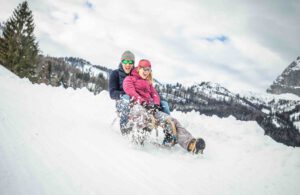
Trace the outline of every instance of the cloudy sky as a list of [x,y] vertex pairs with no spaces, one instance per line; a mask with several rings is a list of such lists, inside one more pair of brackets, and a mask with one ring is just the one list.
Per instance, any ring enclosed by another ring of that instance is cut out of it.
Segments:
[[[149,59],[152,63],[155,77],[161,82],[174,83],[179,82],[189,84],[196,82],[207,81],[217,82],[231,90],[236,92],[244,90],[263,92],[284,69],[300,55],[300,1],[294,0],[264,0],[241,1],[185,0],[81,0],[28,0],[30,8],[33,12],[36,28],[35,34],[39,42],[40,48],[43,53],[58,57],[65,56],[72,56],[84,58],[92,63],[114,68],[118,65],[122,52],[128,49],[134,52],[137,60],[144,58]],[[0,0],[0,21],[5,21],[11,16],[13,9],[23,0]]]

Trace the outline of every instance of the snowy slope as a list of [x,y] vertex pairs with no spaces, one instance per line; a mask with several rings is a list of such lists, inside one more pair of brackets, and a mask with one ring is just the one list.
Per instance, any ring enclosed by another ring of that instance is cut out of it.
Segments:
[[0,68],[0,194],[129,194],[299,194],[300,188],[298,184],[300,177],[300,148],[292,148],[275,142],[269,137],[264,135],[263,130],[254,122],[246,122],[238,121],[231,117],[223,119],[216,117],[208,117],[194,112],[186,114],[175,112],[171,114],[180,120],[196,137],[201,136],[207,141],[207,148],[203,156],[193,156],[177,146],[171,150],[161,149],[149,144],[142,148],[134,146],[125,138],[121,136],[116,123],[111,127],[111,123],[115,117],[114,104],[105,91],[96,96],[85,90],[79,90],[55,88],[44,85],[33,85],[27,80],[18,78],[1,66]]

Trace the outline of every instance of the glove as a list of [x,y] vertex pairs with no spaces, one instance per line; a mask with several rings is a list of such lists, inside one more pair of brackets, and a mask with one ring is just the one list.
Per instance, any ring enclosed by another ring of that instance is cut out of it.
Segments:
[[118,97],[118,99],[121,99],[124,94],[126,93],[124,92],[119,92]]
[[142,106],[147,109],[148,109],[148,106],[146,101],[144,101],[141,103],[141,107]]
[[161,111],[163,109],[159,106],[161,105],[158,105],[154,104],[154,109],[157,113],[157,111]]
[[161,107],[158,105],[152,104],[150,105],[149,105],[145,108],[152,114],[153,114],[158,111],[161,111]]
[[149,110],[152,110],[156,112],[159,111],[161,111],[161,107],[159,105],[153,104],[149,107]]

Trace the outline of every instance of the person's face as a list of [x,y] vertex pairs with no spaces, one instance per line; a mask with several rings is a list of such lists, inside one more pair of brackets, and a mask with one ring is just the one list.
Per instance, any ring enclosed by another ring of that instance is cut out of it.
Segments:
[[149,75],[151,72],[151,68],[149,67],[141,67],[141,69],[140,67],[138,72],[140,76],[144,79],[146,79]]
[[124,59],[126,60],[122,60],[122,65],[123,69],[127,75],[128,74],[129,74],[132,69],[134,65],[134,61],[132,60]]

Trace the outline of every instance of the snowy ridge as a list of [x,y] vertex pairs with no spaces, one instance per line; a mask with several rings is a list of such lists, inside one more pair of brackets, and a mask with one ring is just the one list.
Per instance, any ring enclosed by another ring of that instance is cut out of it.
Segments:
[[273,83],[267,90],[267,92],[276,94],[289,93],[293,93],[299,96],[300,96],[300,56],[294,61],[284,70],[282,74],[277,77],[277,78]]
[[269,107],[269,109],[262,108],[265,110],[261,110],[267,114],[272,113],[277,113],[288,114],[289,116],[288,118],[291,120],[300,133],[300,116],[299,118],[300,112],[300,97],[293,94],[282,94],[278,95],[268,94],[250,93],[246,94],[245,92],[244,97],[253,103],[259,105],[264,105],[265,107]]
[[268,106],[275,111],[279,111],[279,112],[292,110],[294,108],[298,105],[300,104],[300,97],[293,94],[283,94],[277,95],[273,94],[261,93],[246,92],[240,95],[255,104],[262,104],[266,106]]
[[298,57],[294,64],[291,65],[288,72],[286,73],[289,73],[291,71],[295,71],[300,70],[300,57]]
[[76,90],[42,85],[33,85],[27,80],[18,78],[4,68],[0,66],[0,163],[0,194],[70,194],[74,195],[87,194],[252,194],[288,194],[295,195],[299,193],[300,188],[298,184],[300,172],[300,148],[292,148],[278,143],[264,135],[264,131],[254,122],[239,121],[232,117],[222,119],[215,116],[210,117],[194,112],[186,114],[179,112],[171,113],[194,135],[203,137],[207,143],[207,148],[203,156],[193,156],[177,146],[170,150],[164,150],[148,144],[142,148],[131,145],[126,138],[121,136],[116,123],[112,128],[111,123],[115,117],[114,101],[110,100],[108,93],[104,91],[95,96],[85,89]]
[[90,62],[80,58],[68,57],[64,57],[66,58],[63,58],[65,62],[69,64],[74,67],[78,68],[80,70],[84,73],[89,73],[90,75],[91,76],[96,77],[100,74],[102,74],[107,80],[108,78],[108,73],[106,71],[102,70],[96,65],[92,65]]
[[244,92],[239,94],[243,97],[251,98],[252,96],[253,98],[255,97],[260,103],[261,101],[267,103],[273,100],[277,101],[281,99],[288,100],[296,101],[300,101],[300,97],[296,95],[291,93],[279,94],[261,93],[249,91],[244,91]]
[[209,95],[214,98],[218,99],[223,96],[232,97],[236,96],[235,95],[225,88],[220,85],[221,84],[210,82],[202,82],[202,83],[197,85],[197,87],[193,90],[197,90],[197,92],[202,92],[207,95]]
[[[300,101],[300,97],[293,94],[286,94],[276,95],[263,93],[245,92],[242,94],[237,94],[235,95],[229,92],[229,91],[218,85],[216,85],[215,89],[210,91],[208,94],[212,94],[214,93],[221,94],[217,91],[221,91],[223,96],[224,95],[227,97],[234,98],[238,98],[237,102],[238,102],[242,105],[249,107],[249,103],[242,100],[246,100],[254,105],[258,108],[264,113],[268,114],[275,113],[281,113],[285,114],[288,113],[289,117],[299,131],[300,132],[299,124],[300,120],[299,113],[300,115],[300,107],[299,109]],[[278,118],[273,118],[272,121],[277,128],[280,127],[279,123],[277,122]],[[222,99],[222,96],[216,96],[211,95],[216,99]],[[223,99],[228,100],[224,96]]]
[[299,58],[300,60],[299,56],[296,61],[292,62],[284,71],[282,74],[282,76],[279,76],[278,79],[276,79],[275,83],[279,83],[284,79],[283,76],[288,76],[291,72],[300,70],[300,62]]

